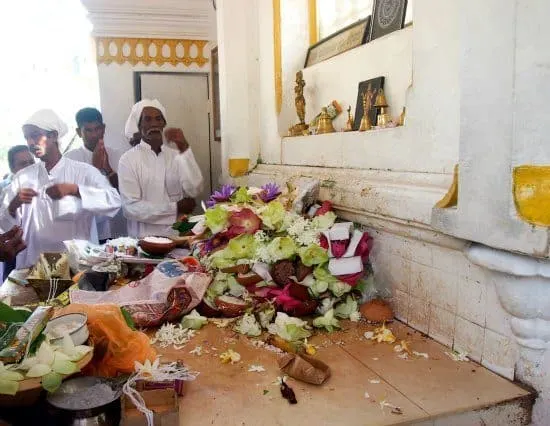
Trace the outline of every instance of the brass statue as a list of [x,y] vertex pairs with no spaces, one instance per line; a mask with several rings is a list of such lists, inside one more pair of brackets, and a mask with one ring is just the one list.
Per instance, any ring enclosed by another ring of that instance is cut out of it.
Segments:
[[367,89],[362,95],[363,111],[363,116],[360,123],[359,131],[366,131],[372,129],[372,124],[369,115],[370,109],[372,104],[372,100],[376,93],[376,89],[373,91],[370,83]]
[[332,120],[328,112],[326,107],[323,107],[318,121],[317,134],[322,134],[335,132],[335,130],[332,123]]
[[297,114],[299,119],[299,123],[289,128],[289,136],[301,136],[308,130],[309,126],[305,122],[305,109],[306,103],[305,98],[303,94],[304,88],[306,84],[304,80],[302,71],[298,71],[296,74],[296,85],[294,89],[296,97],[295,98],[295,105]]
[[346,127],[344,131],[353,131],[353,127],[354,123],[353,117],[351,114],[351,105],[350,105],[347,110],[348,114],[348,119],[346,125]]

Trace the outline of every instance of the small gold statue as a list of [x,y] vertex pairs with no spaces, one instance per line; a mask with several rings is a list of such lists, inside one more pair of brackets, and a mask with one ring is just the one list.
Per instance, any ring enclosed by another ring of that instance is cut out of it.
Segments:
[[332,123],[332,120],[329,115],[326,107],[322,107],[321,114],[318,121],[317,134],[322,134],[335,132],[335,130]]
[[371,85],[369,84],[367,91],[363,92],[362,96],[363,112],[363,116],[360,123],[359,131],[364,131],[371,130],[372,124],[369,115],[370,109],[372,104],[372,100],[376,93],[376,90],[373,91]]
[[384,127],[388,126],[392,122],[392,118],[389,112],[389,108],[385,97],[384,90],[380,89],[374,106],[380,110],[377,117],[377,126]]
[[299,123],[289,128],[289,136],[302,136],[307,131],[309,126],[305,122],[305,110],[306,102],[303,93],[304,88],[306,84],[303,78],[303,74],[301,70],[296,73],[296,85],[294,89],[296,95],[295,100],[295,105],[297,114],[299,119]]
[[353,127],[354,123],[353,117],[351,114],[351,106],[349,106],[347,110],[348,114],[348,119],[346,125],[346,127],[344,131],[348,132],[349,131],[353,131]]

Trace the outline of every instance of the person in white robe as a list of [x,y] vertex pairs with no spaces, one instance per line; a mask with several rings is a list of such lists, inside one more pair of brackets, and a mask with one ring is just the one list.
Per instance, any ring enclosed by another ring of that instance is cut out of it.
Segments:
[[[104,141],[105,131],[106,127],[103,121],[103,116],[97,109],[88,107],[78,111],[75,117],[77,125],[77,134],[82,138],[83,146],[74,149],[66,153],[65,157],[92,165],[106,177],[114,188],[118,189],[118,175],[117,173],[118,163],[121,153],[107,146]],[[121,237],[127,235],[126,219],[120,210],[114,218],[102,217],[96,217],[97,232],[100,243],[108,239]]]
[[65,251],[63,240],[80,239],[89,240],[91,236],[91,227],[94,215],[114,217],[121,205],[120,196],[104,176],[92,166],[62,157],[58,144],[58,139],[67,133],[67,125],[51,110],[40,110],[33,114],[23,125],[23,134],[31,151],[40,161],[22,170],[15,175],[6,191],[0,212],[0,227],[4,232],[16,225],[21,225],[27,248],[18,254],[16,263],[18,269],[32,266],[42,252],[56,252]]
[[[202,190],[203,178],[199,167],[181,129],[166,128],[166,111],[158,100],[142,100],[134,105],[125,127],[125,135],[130,141],[138,131],[141,135],[141,141],[121,157],[118,170],[119,178],[119,188],[123,204],[123,211],[128,221],[128,232],[130,236],[138,238],[149,236],[159,236],[168,235],[167,231],[180,215],[191,213],[196,205],[194,199]],[[172,142],[176,149],[172,148],[167,142]]]

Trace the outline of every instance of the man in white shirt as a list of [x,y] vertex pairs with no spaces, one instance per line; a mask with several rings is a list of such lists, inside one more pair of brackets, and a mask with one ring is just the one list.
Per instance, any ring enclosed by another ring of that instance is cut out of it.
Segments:
[[[105,126],[102,115],[96,108],[83,108],[77,112],[76,116],[77,130],[77,134],[83,139],[83,146],[70,151],[65,154],[65,157],[92,165],[106,177],[114,188],[118,189],[118,176],[116,172],[116,163],[112,167],[110,158],[114,157],[116,162],[120,154],[110,151],[112,155],[109,155],[104,142]],[[115,217],[111,219],[107,217],[96,217],[97,230],[99,241],[103,242],[109,239],[127,235],[126,226],[126,221],[121,211]]]
[[[8,151],[8,162],[10,169],[10,175],[0,183],[0,201],[2,200],[5,192],[11,183],[13,176],[23,169],[34,164],[34,158],[27,145],[18,145],[11,147]],[[6,256],[6,258],[0,266],[2,272],[0,275],[5,280],[11,271],[16,268],[15,254],[12,256]],[[18,240],[14,239],[10,235],[16,236],[15,232],[16,228],[12,228],[6,235],[5,241],[8,248],[15,248],[18,244],[13,242]],[[19,237],[22,241],[22,230],[18,227],[17,235],[21,234]],[[0,240],[3,238],[0,234]],[[23,247],[18,251],[22,251]]]
[[58,144],[58,138],[67,133],[67,126],[52,110],[40,110],[31,116],[23,126],[23,133],[31,152],[41,161],[22,170],[14,176],[11,184],[6,191],[0,212],[0,227],[4,232],[15,225],[21,224],[27,249],[17,255],[17,269],[33,266],[41,252],[57,252],[65,250],[63,240],[80,239],[89,240],[93,216],[114,216],[120,208],[121,203],[119,194],[110,184],[105,177],[92,166],[62,157]]
[[126,124],[125,133],[129,141],[138,131],[141,135],[141,142],[121,156],[119,164],[119,187],[123,203],[123,211],[128,221],[128,234],[133,237],[158,236],[167,235],[167,231],[180,215],[192,212],[195,206],[194,199],[202,190],[203,180],[201,172],[181,129],[167,129],[164,133],[167,140],[175,145],[175,149],[164,143],[163,132],[166,125],[166,114],[163,106],[156,100],[143,100],[134,105]]

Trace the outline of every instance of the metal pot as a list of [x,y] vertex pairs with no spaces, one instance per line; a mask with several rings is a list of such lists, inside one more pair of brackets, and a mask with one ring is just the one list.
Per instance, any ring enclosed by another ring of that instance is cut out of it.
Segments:
[[[121,419],[121,403],[120,399],[122,392],[122,386],[127,378],[119,379],[110,379],[85,376],[67,380],[61,386],[59,390],[47,397],[49,414],[55,419],[56,425],[65,426],[118,426]],[[93,404],[89,401],[90,390],[98,385],[106,385],[111,388],[112,393],[108,392],[97,395]],[[78,398],[82,393],[81,404],[79,407]]]

